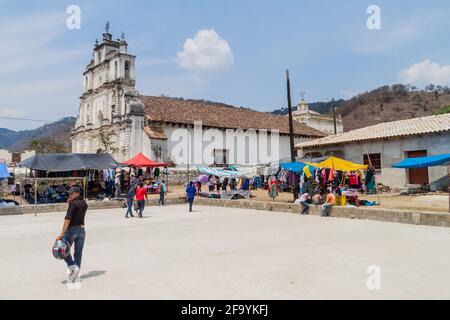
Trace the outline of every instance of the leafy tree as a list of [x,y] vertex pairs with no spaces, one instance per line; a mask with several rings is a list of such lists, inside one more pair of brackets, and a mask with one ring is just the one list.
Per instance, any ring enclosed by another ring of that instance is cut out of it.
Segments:
[[50,137],[41,137],[43,138],[38,138],[31,140],[28,146],[28,149],[33,150],[38,154],[57,153],[67,153],[71,151],[62,143],[57,141],[54,139]]
[[99,133],[99,141],[102,148],[97,150],[97,153],[101,153],[110,151],[114,154],[115,154],[120,150],[113,145],[115,145],[114,141],[115,133],[111,131],[106,131],[102,129],[101,129]]
[[435,114],[438,115],[450,113],[450,105],[446,105],[448,106],[445,106],[441,107],[438,111],[437,110]]

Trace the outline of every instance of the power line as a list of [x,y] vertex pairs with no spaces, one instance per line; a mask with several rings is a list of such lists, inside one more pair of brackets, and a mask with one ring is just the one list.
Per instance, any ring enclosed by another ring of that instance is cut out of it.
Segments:
[[25,121],[39,122],[46,123],[53,122],[56,120],[42,120],[27,118],[8,117],[1,116],[0,115],[0,119],[7,120]]

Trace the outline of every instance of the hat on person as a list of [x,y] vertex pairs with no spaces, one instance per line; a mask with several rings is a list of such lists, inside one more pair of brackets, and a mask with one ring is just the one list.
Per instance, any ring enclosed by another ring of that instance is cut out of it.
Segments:
[[72,187],[71,189],[70,187],[69,194],[77,193],[81,194],[82,192],[80,188],[78,187]]

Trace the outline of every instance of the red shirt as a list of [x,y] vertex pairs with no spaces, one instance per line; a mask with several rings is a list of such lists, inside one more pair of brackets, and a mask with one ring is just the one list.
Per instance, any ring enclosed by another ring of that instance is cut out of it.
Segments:
[[140,188],[138,188],[136,192],[136,200],[140,201],[145,200],[145,199],[147,192],[146,188],[144,187]]

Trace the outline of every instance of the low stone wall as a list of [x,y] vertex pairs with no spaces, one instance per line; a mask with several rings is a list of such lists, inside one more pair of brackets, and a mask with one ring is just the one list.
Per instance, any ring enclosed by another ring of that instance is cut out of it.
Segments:
[[[424,212],[389,209],[383,209],[375,207],[362,207],[358,208],[352,207],[333,207],[330,217],[353,219],[358,219],[371,220],[400,223],[422,225],[446,227],[450,227],[450,214],[434,212]],[[300,206],[296,204],[272,202],[245,200],[227,200],[205,199],[197,199],[195,205],[205,205],[226,207],[250,209],[256,210],[300,214]],[[310,215],[320,215],[320,211],[321,207],[312,206],[310,210]]]
[[[450,227],[450,214],[434,212],[424,212],[401,210],[387,209],[383,209],[375,207],[363,207],[359,208],[347,207],[334,207],[330,216],[337,218],[360,219],[421,225],[446,227]],[[300,214],[300,206],[296,204],[247,200],[225,200],[197,198],[194,205],[227,207],[258,210],[263,211]],[[41,213],[52,212],[63,212],[67,210],[67,204],[54,204],[52,205],[40,205],[35,208],[34,206],[18,206],[14,207],[0,208],[0,216],[5,215],[15,215]],[[125,207],[125,201],[89,201],[89,209],[94,210]],[[166,198],[166,205],[176,205],[185,204],[185,198]],[[309,210],[311,215],[320,215],[320,207],[313,207]],[[158,201],[152,200],[146,206],[156,206]]]
[[[67,209],[67,204],[63,203],[61,204],[52,204],[40,205],[36,206],[32,205],[9,207],[0,208],[0,216],[13,215],[31,214],[38,213],[61,212],[65,212]],[[117,208],[126,208],[126,203],[124,199],[119,201],[89,201],[88,204],[90,210],[99,210]],[[186,203],[183,198],[166,198],[165,201],[167,205],[174,205]],[[157,200],[147,202],[147,206],[157,206]]]

